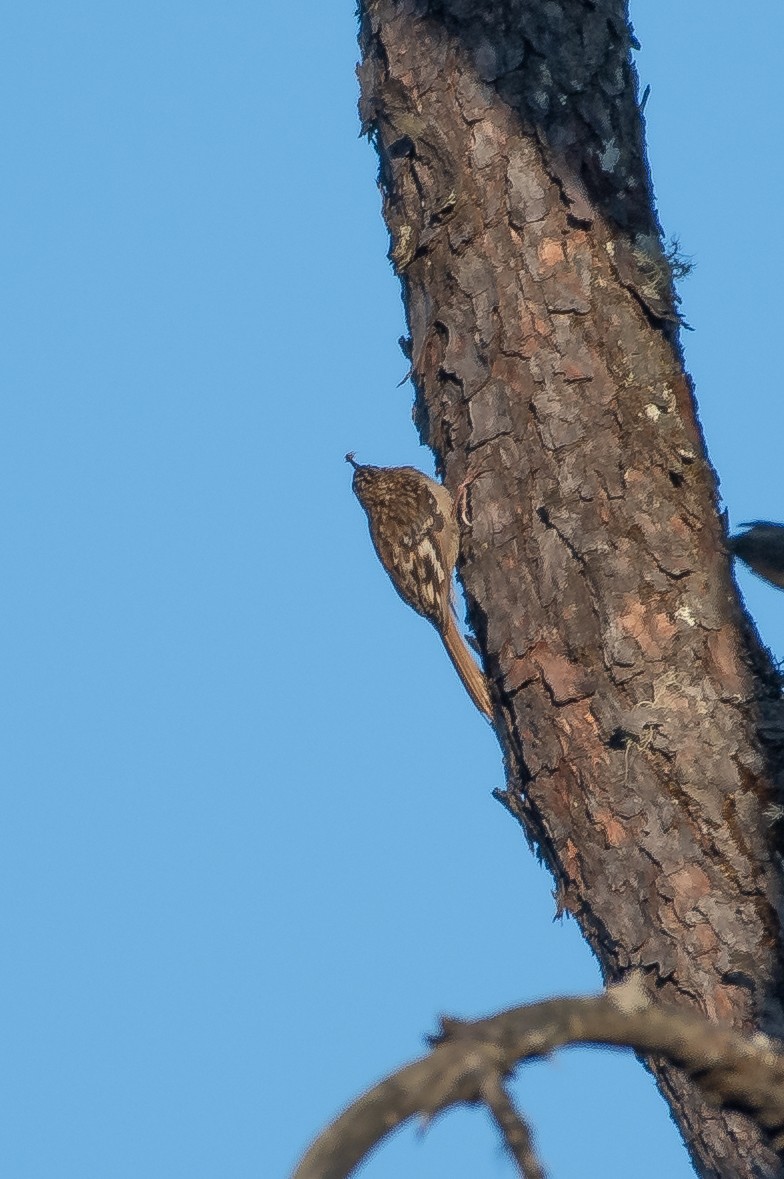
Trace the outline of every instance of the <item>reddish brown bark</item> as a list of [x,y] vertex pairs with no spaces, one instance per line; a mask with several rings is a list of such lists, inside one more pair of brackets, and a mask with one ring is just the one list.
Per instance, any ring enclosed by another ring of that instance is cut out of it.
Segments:
[[[472,617],[501,708],[500,732],[509,771],[504,800],[555,873],[561,905],[575,915],[611,982],[635,966],[648,971],[669,1002],[692,1004],[707,1014],[782,1036],[780,859],[773,849],[782,786],[776,776],[784,734],[778,679],[739,605],[729,571],[713,473],[707,460],[682,359],[668,267],[662,253],[645,162],[625,8],[621,2],[365,0],[362,6],[361,113],[379,148],[385,214],[407,307],[419,426],[452,486],[474,471],[462,573]],[[691,1082],[676,1070],[650,1061],[703,1176],[784,1174],[753,1127],[706,1107]]]

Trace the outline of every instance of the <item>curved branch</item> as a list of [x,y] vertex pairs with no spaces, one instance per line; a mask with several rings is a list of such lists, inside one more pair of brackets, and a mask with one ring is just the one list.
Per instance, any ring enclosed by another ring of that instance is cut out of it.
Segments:
[[[292,1179],[344,1179],[392,1131],[415,1114],[429,1118],[450,1106],[464,1103],[489,1105],[497,1123],[525,1125],[507,1106],[504,1118],[496,1117],[499,1107],[489,1099],[498,1095],[500,1081],[524,1060],[542,1057],[565,1045],[588,1044],[622,1047],[663,1057],[687,1073],[713,1104],[745,1111],[770,1135],[774,1149],[784,1150],[784,1049],[765,1035],[746,1036],[695,1013],[659,1005],[647,994],[637,973],[600,996],[557,999],[519,1007],[480,1021],[442,1020],[442,1031],[426,1056],[392,1074],[357,1100],[316,1139],[295,1171]],[[520,1143],[507,1141],[511,1154],[520,1162]]]

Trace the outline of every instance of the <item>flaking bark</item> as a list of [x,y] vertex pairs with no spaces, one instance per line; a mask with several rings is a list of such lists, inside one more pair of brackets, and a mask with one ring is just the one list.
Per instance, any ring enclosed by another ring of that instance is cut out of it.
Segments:
[[[559,904],[576,917],[610,982],[637,966],[654,978],[665,1001],[690,1005],[741,1028],[784,1034],[781,994],[781,861],[776,849],[784,727],[779,680],[739,604],[728,564],[713,472],[707,460],[678,340],[678,316],[646,167],[626,7],[618,1],[365,0],[361,7],[361,115],[379,150],[384,210],[408,316],[417,423],[452,488],[471,472],[471,526],[464,535],[462,576],[476,633],[503,703],[502,738],[509,776],[502,800],[556,876]],[[784,1174],[753,1128],[706,1105],[692,1083],[675,1068],[649,1060],[702,1175],[727,1177]]]

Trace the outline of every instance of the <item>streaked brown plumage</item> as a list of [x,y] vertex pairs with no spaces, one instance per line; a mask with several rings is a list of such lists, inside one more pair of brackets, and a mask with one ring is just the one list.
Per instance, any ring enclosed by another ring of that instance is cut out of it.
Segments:
[[464,685],[477,706],[490,720],[494,717],[486,678],[474,660],[459,630],[453,604],[452,579],[459,551],[460,537],[453,498],[447,488],[412,467],[377,467],[358,464],[350,453],[346,458],[354,468],[353,489],[368,517],[371,538],[379,558],[402,599],[435,626]]

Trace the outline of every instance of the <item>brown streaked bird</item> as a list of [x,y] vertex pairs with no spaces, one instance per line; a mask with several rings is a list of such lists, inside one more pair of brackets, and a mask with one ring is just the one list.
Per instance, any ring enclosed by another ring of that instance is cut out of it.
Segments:
[[458,627],[453,601],[452,579],[459,552],[460,539],[454,501],[448,489],[413,467],[380,467],[358,464],[351,453],[345,458],[354,468],[352,487],[367,515],[371,537],[378,556],[401,598],[436,627],[461,680],[476,705],[487,718],[493,720],[493,708],[486,678],[476,663]]
[[753,522],[741,524],[747,531],[728,538],[728,547],[735,557],[740,559],[756,574],[779,588],[784,588],[784,525],[766,521]]

